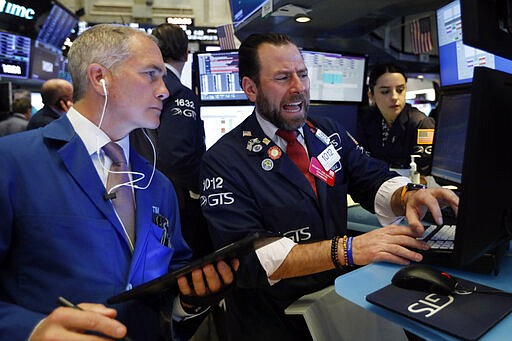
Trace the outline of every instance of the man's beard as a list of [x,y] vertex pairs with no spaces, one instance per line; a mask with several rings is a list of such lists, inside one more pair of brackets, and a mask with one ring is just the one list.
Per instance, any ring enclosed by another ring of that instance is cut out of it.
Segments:
[[309,99],[304,95],[296,95],[290,98],[288,102],[302,101],[304,116],[293,119],[289,119],[285,120],[281,114],[280,115],[281,106],[277,108],[273,107],[270,102],[260,89],[257,95],[255,103],[259,113],[261,115],[270,122],[280,129],[289,130],[295,130],[303,126],[306,121],[307,117],[307,113],[309,105]]

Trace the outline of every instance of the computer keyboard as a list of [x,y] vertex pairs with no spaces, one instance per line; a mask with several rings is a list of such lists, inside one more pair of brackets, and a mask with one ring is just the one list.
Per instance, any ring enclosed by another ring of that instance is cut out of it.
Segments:
[[426,227],[423,236],[419,239],[427,242],[431,249],[453,250],[454,246],[455,233],[456,227],[455,225],[431,225]]

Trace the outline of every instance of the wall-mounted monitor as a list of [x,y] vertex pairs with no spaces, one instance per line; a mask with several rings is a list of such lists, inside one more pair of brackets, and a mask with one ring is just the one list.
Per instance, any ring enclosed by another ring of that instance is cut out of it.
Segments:
[[62,53],[55,50],[36,40],[37,41],[33,41],[30,66],[30,79],[43,80],[43,81],[54,78],[59,78],[63,60]]
[[310,81],[310,96],[311,102],[328,102],[332,103],[361,102],[363,97],[367,64],[367,58],[365,55],[304,49],[301,52],[308,70]]
[[0,2],[4,6],[0,6],[0,29],[39,40],[57,47],[61,48],[63,43],[77,23],[77,16],[57,1],[53,0],[12,0]]
[[0,76],[5,77],[23,79],[28,79],[31,46],[31,42],[30,38],[0,31]]
[[238,50],[220,50],[222,51],[200,52],[194,53],[194,86],[197,87],[199,97],[201,101],[202,105],[226,105],[249,104],[249,101],[246,96],[239,83],[238,62]]
[[76,25],[78,21],[78,17],[57,1],[50,1],[51,7],[42,26],[37,35],[36,39],[44,43],[60,48],[62,47],[64,42]]
[[262,7],[267,0],[230,0],[230,5],[232,16],[233,26],[236,27],[238,26],[252,15]]
[[439,55],[441,86],[449,86],[467,83],[471,82],[473,78],[474,67],[478,66],[482,66],[507,72],[512,74],[512,61],[463,43],[463,24],[468,27],[474,24],[470,22],[466,24],[462,22],[460,1],[456,0],[444,6],[437,10],[437,23],[439,50]]
[[464,25],[464,33],[463,40],[465,44],[474,46],[508,59],[512,59],[512,0],[465,0],[461,2],[461,14],[463,21],[471,23],[470,25]]

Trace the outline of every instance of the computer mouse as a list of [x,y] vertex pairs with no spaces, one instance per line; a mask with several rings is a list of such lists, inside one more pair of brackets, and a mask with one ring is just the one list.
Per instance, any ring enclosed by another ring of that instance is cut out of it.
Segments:
[[453,292],[457,284],[457,280],[447,273],[443,271],[421,264],[411,264],[399,270],[392,278],[392,284],[398,287],[406,289],[410,289],[432,293],[447,295]]

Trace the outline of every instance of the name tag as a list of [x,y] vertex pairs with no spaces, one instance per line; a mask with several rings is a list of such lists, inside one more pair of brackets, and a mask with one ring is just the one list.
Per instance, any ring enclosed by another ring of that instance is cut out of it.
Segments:
[[309,172],[332,187],[334,185],[336,173],[332,170],[330,170],[326,171],[315,157],[311,157],[311,162],[309,168]]
[[335,148],[332,144],[329,144],[317,157],[318,160],[321,164],[325,170],[330,170],[341,158]]

